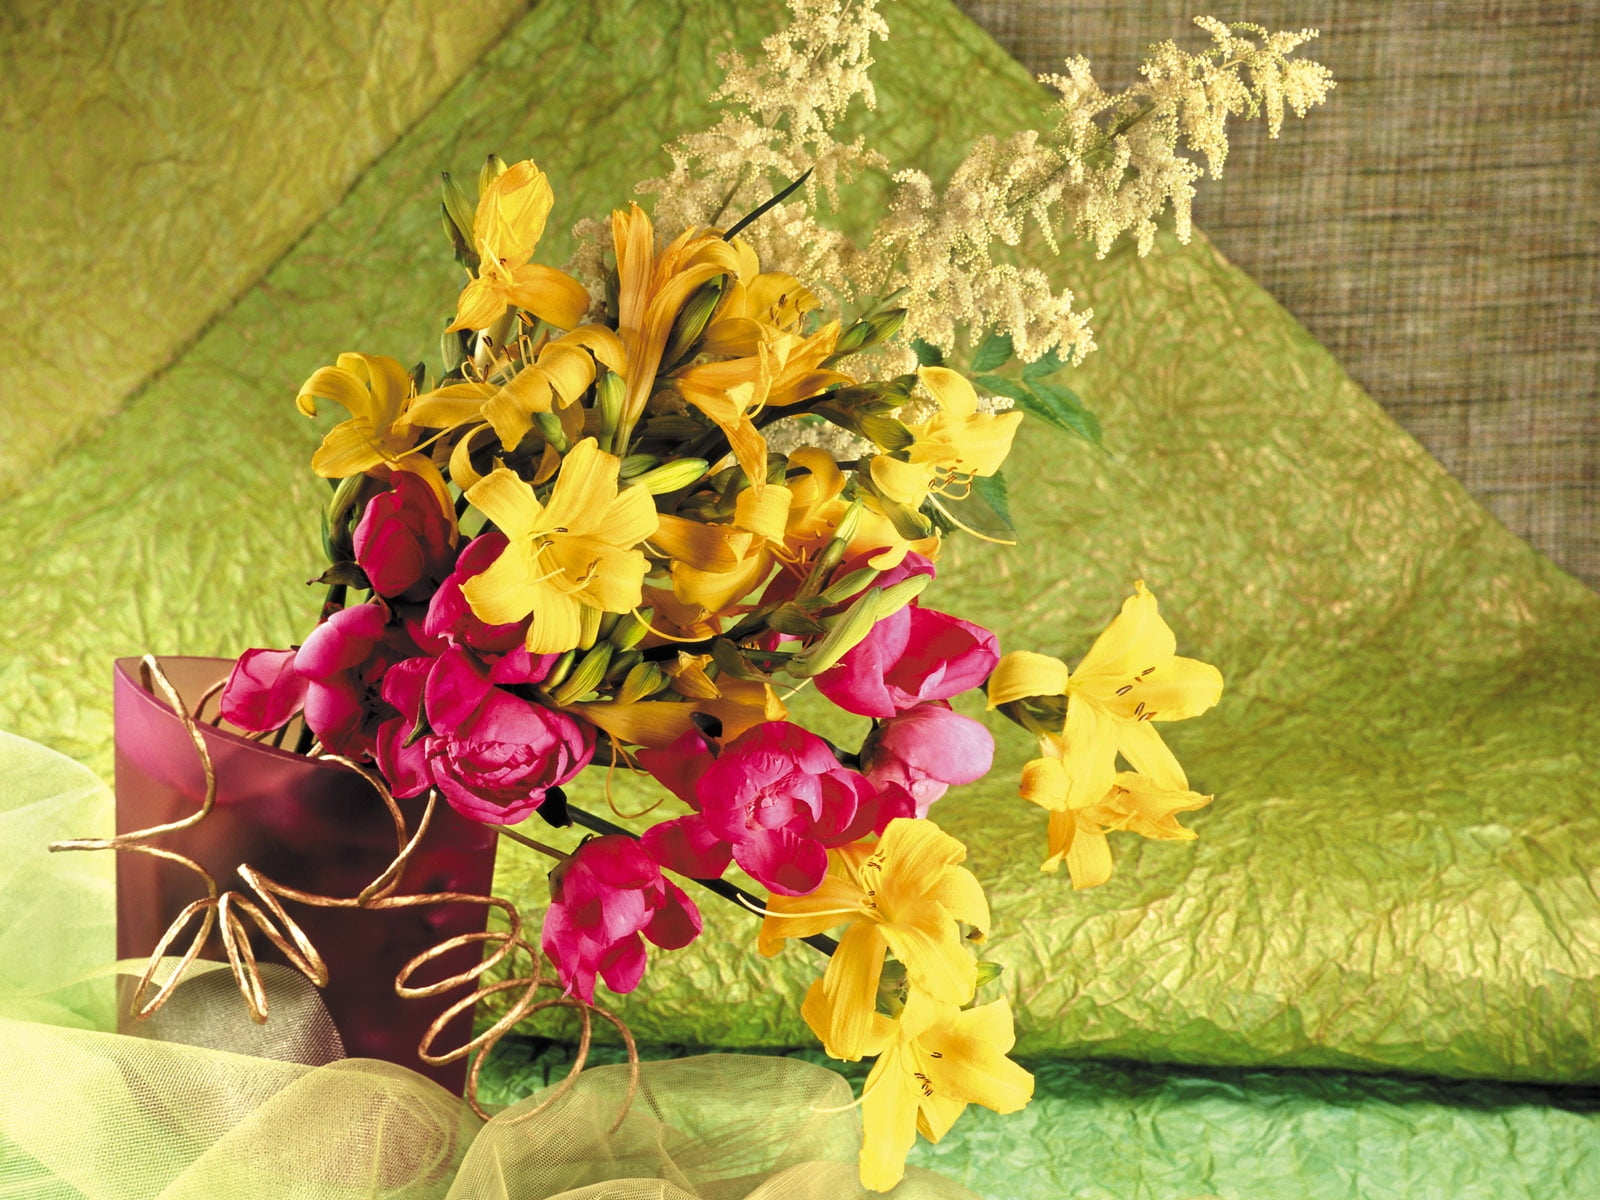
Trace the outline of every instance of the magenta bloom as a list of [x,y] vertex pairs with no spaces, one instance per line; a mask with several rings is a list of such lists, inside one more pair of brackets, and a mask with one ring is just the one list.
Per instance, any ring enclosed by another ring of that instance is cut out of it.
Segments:
[[418,475],[399,470],[391,477],[391,490],[370,499],[353,533],[354,556],[378,595],[388,598],[426,599],[454,566],[456,533],[454,522],[443,512],[433,490]]
[[[508,661],[513,665],[508,682],[527,682],[537,663],[539,679],[548,666],[542,659],[510,655],[492,667],[464,649],[452,645],[436,658],[417,657],[392,667],[383,683],[383,696],[400,714],[385,722],[377,734],[377,761],[397,796],[416,795],[430,786],[437,787],[451,806],[464,815],[486,823],[511,825],[541,806],[549,789],[569,780],[588,763],[593,753],[592,731],[568,715],[524,699],[496,686],[495,672]],[[424,717],[427,725],[421,737],[413,736]]]
[[403,627],[390,624],[390,610],[380,600],[340,610],[316,627],[297,651],[249,650],[240,656],[219,699],[223,716],[244,730],[261,731],[277,728],[300,710],[308,726],[327,751],[359,758],[371,757],[376,726],[393,713],[380,695],[381,679],[392,664],[416,655],[419,650]]
[[491,531],[476,538],[463,549],[454,569],[439,587],[430,601],[424,625],[426,637],[464,644],[485,652],[497,653],[510,651],[524,643],[527,620],[493,626],[487,625],[473,613],[461,590],[462,583],[485,570],[499,557],[508,544],[506,535],[498,531]]
[[647,959],[641,935],[663,949],[678,949],[697,938],[702,926],[699,910],[680,888],[664,878],[658,866],[631,837],[608,835],[590,839],[550,873],[551,902],[543,925],[542,946],[570,993],[592,1003],[597,974],[614,993],[632,992],[642,977]]
[[996,635],[981,626],[935,610],[920,607],[914,603],[877,622],[864,640],[845,655],[837,665],[815,677],[818,689],[837,705],[853,713],[880,718],[892,717],[925,701],[948,699],[983,683],[1000,659]]
[[[954,712],[944,703],[926,702],[883,722],[869,737],[863,749],[866,776],[887,798],[879,817],[878,833],[895,816],[926,817],[930,806],[943,795],[949,786],[974,782],[986,775],[993,763],[994,741],[988,729],[979,722]],[[896,787],[912,799],[913,812],[892,811],[900,806],[886,802]]]
[[827,870],[826,848],[854,840],[867,828],[857,816],[875,800],[873,786],[861,775],[840,765],[825,741],[787,721],[752,726],[715,756],[712,745],[696,732],[687,733],[667,749],[641,751],[637,757],[649,772],[697,810],[690,815],[655,825],[642,837],[645,848],[658,863],[694,878],[719,878],[732,861],[773,892],[801,896],[816,890]]

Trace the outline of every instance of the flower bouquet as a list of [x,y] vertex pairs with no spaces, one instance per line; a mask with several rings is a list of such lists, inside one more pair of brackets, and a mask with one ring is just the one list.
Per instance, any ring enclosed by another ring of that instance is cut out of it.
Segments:
[[[500,990],[515,998],[493,1029],[463,1047],[428,1047],[426,1062],[457,1058],[553,1001],[595,1013],[598,988],[631,992],[647,970],[646,942],[668,952],[696,939],[704,919],[691,891],[728,898],[769,956],[798,938],[824,954],[801,1013],[831,1057],[875,1061],[862,1092],[861,1182],[880,1191],[896,1185],[917,1132],[937,1141],[971,1102],[1009,1113],[1028,1103],[1032,1078],[1006,1056],[1014,1041],[1002,965],[979,958],[990,912],[963,845],[938,828],[937,801],[990,770],[995,746],[988,726],[951,706],[971,692],[1038,742],[1018,790],[1048,813],[1044,870],[1066,863],[1073,887],[1098,885],[1112,874],[1109,833],[1190,839],[1177,814],[1204,806],[1155,726],[1201,714],[1221,696],[1218,670],[1182,656],[1142,581],[1076,666],[1028,649],[1003,650],[982,625],[929,604],[945,538],[1014,542],[1003,464],[1016,437],[1070,436],[1098,445],[1100,426],[1060,377],[1093,348],[1090,312],[1007,255],[1029,233],[1090,239],[1103,254],[1125,232],[1146,252],[1168,207],[1185,238],[1194,181],[1223,167],[1229,116],[1303,114],[1332,86],[1322,66],[1290,56],[1308,36],[1200,20],[1214,45],[1195,55],[1163,43],[1127,92],[1103,93],[1081,59],[1046,80],[1060,95],[1051,129],[978,142],[942,187],[836,132],[856,101],[872,107],[871,44],[889,33],[872,0],[789,0],[794,19],[753,58],[727,57],[720,121],[669,146],[670,172],[640,185],[652,211],[630,203],[577,227],[579,251],[562,269],[535,260],[558,190],[533,161],[487,160],[475,193],[444,177],[443,228],[467,278],[443,331],[440,361],[409,368],[382,354],[342,353],[299,389],[298,410],[343,409],[310,464],[327,481],[323,615],[298,647],[245,651],[218,695],[218,721],[357,770],[396,815],[395,863],[352,898],[273,889],[272,914],[289,924],[282,901],[382,909],[427,903],[396,883],[438,806],[553,860],[538,947],[508,910],[510,932],[457,935],[449,949],[488,940],[495,949],[451,984],[466,984],[526,951],[532,973],[484,986],[448,1011]],[[567,791],[583,771],[643,773],[681,803],[636,835]],[[871,725],[858,743],[841,746],[790,718],[785,702],[806,687]],[[830,224],[840,193],[871,173],[892,179],[881,220],[859,237]],[[593,835],[564,853],[518,825],[533,819]],[[321,964],[292,927],[272,940],[315,980]],[[406,974],[369,985],[423,992]]]

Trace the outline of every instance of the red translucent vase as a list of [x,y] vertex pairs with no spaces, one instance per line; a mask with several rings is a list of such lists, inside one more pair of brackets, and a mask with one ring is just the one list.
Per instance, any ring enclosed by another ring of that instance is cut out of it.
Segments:
[[[307,892],[339,898],[355,896],[395,860],[397,847],[394,821],[371,785],[350,769],[276,748],[200,721],[200,729],[215,771],[217,791],[213,810],[197,824],[149,843],[187,855],[209,871],[220,890],[236,889],[255,899],[235,870],[245,862],[274,882]],[[314,907],[284,899],[284,907],[324,958],[330,976],[321,996],[349,1056],[382,1059],[417,1071],[459,1094],[465,1083],[466,1061],[431,1067],[418,1057],[418,1045],[429,1025],[466,992],[465,985],[437,997],[402,999],[395,994],[394,978],[408,960],[455,935],[484,931],[488,911],[481,904],[445,903],[381,911]],[[163,696],[143,686],[139,659],[118,659],[114,674],[117,832],[122,834],[180,819],[199,810],[206,782],[200,758],[184,725]],[[120,852],[117,865],[118,957],[146,959],[183,907],[207,894],[199,877],[181,865],[150,855]],[[395,894],[457,893],[489,894],[497,839],[490,829],[437,804],[426,836],[409,860]],[[233,663],[224,659],[172,657],[158,663],[191,711],[210,687],[226,677]],[[423,986],[466,971],[482,958],[482,947],[469,944],[442,956],[411,977],[411,986]],[[471,1038],[472,1013],[455,1016],[431,1046],[436,1055],[463,1045]],[[273,943],[246,921],[258,960],[289,965]],[[425,803],[421,797],[398,802],[414,832]],[[225,960],[220,934],[213,931],[201,957]],[[166,951],[181,955],[190,933]]]

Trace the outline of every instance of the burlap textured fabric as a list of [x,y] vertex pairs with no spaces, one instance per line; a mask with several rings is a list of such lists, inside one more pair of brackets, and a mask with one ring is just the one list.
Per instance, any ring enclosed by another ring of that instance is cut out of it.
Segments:
[[1238,135],[1222,183],[1200,188],[1194,222],[1328,346],[1361,384],[1507,526],[1591,586],[1600,586],[1600,265],[1595,243],[1600,164],[1600,95],[1592,62],[1600,46],[1600,3],[1498,0],[1443,4],[1396,0],[1253,0],[1220,4],[1184,0],[958,0],[965,11],[1034,72],[1056,70],[1065,55],[1087,54],[1103,87],[1126,86],[1149,42],[1170,36],[1192,50],[1206,41],[1187,21],[1201,13],[1279,28],[1318,27],[1323,37],[1305,52],[1329,66],[1340,84],[1328,105],[1269,145],[1259,126]]

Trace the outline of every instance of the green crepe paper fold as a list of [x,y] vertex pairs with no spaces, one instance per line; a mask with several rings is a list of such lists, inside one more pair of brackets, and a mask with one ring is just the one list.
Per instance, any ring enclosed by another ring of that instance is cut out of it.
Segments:
[[391,0],[381,5],[341,0],[314,6],[66,2],[8,6],[0,49],[8,112],[0,131],[0,158],[8,167],[6,219],[0,223],[0,276],[11,307],[0,333],[0,374],[8,403],[0,406],[0,497],[24,488],[69,445],[90,435],[269,267],[417,117],[424,113],[526,8],[525,0]]
[[[1151,256],[1069,254],[1050,268],[1094,307],[1100,352],[1065,378],[1106,423],[1107,454],[1040,428],[1025,430],[1007,477],[1023,543],[1014,550],[954,540],[928,604],[994,625],[1004,645],[1078,658],[1140,577],[1159,598],[1186,654],[1218,664],[1228,681],[1221,705],[1202,719],[1164,728],[1197,787],[1218,800],[1189,819],[1201,840],[1176,846],[1116,836],[1117,877],[1090,893],[1038,873],[1046,817],[1014,797],[1015,774],[1032,749],[1016,730],[995,726],[1001,749],[991,781],[950,793],[933,817],[972,847],[970,864],[991,892],[995,934],[985,956],[1004,964],[1023,1054],[1384,1069],[1522,1080],[1600,1079],[1600,907],[1593,890],[1600,601],[1504,531],[1372,404],[1294,321],[1199,237],[1186,249],[1164,238]],[[107,427],[0,510],[0,538],[20,550],[0,566],[0,723],[108,771],[111,658],[139,652],[225,654],[302,640],[317,609],[316,508],[328,493],[306,466],[323,427],[293,414],[297,384],[343,349],[425,359],[461,282],[437,227],[436,171],[471,172],[486,151],[537,158],[557,192],[546,261],[564,257],[563,227],[628,200],[632,181],[663,169],[662,138],[704,123],[715,51],[754,45],[779,19],[776,4],[552,0],[532,12],[225,316]],[[889,9],[895,37],[879,48],[873,139],[894,160],[947,168],[975,135],[1037,123],[1043,93],[944,0],[905,0]],[[811,1044],[796,1007],[820,960],[798,945],[771,962],[754,954],[754,917],[708,903],[708,933],[687,952],[655,955],[641,989],[617,1008],[645,1040],[747,1047]],[[536,912],[546,863],[507,852],[497,886]],[[617,807],[636,812],[659,798],[657,789],[619,780]],[[882,200],[880,188],[847,191],[857,222]],[[1291,230],[1305,254],[1316,254],[1315,230]],[[604,805],[599,777],[579,797]]]

